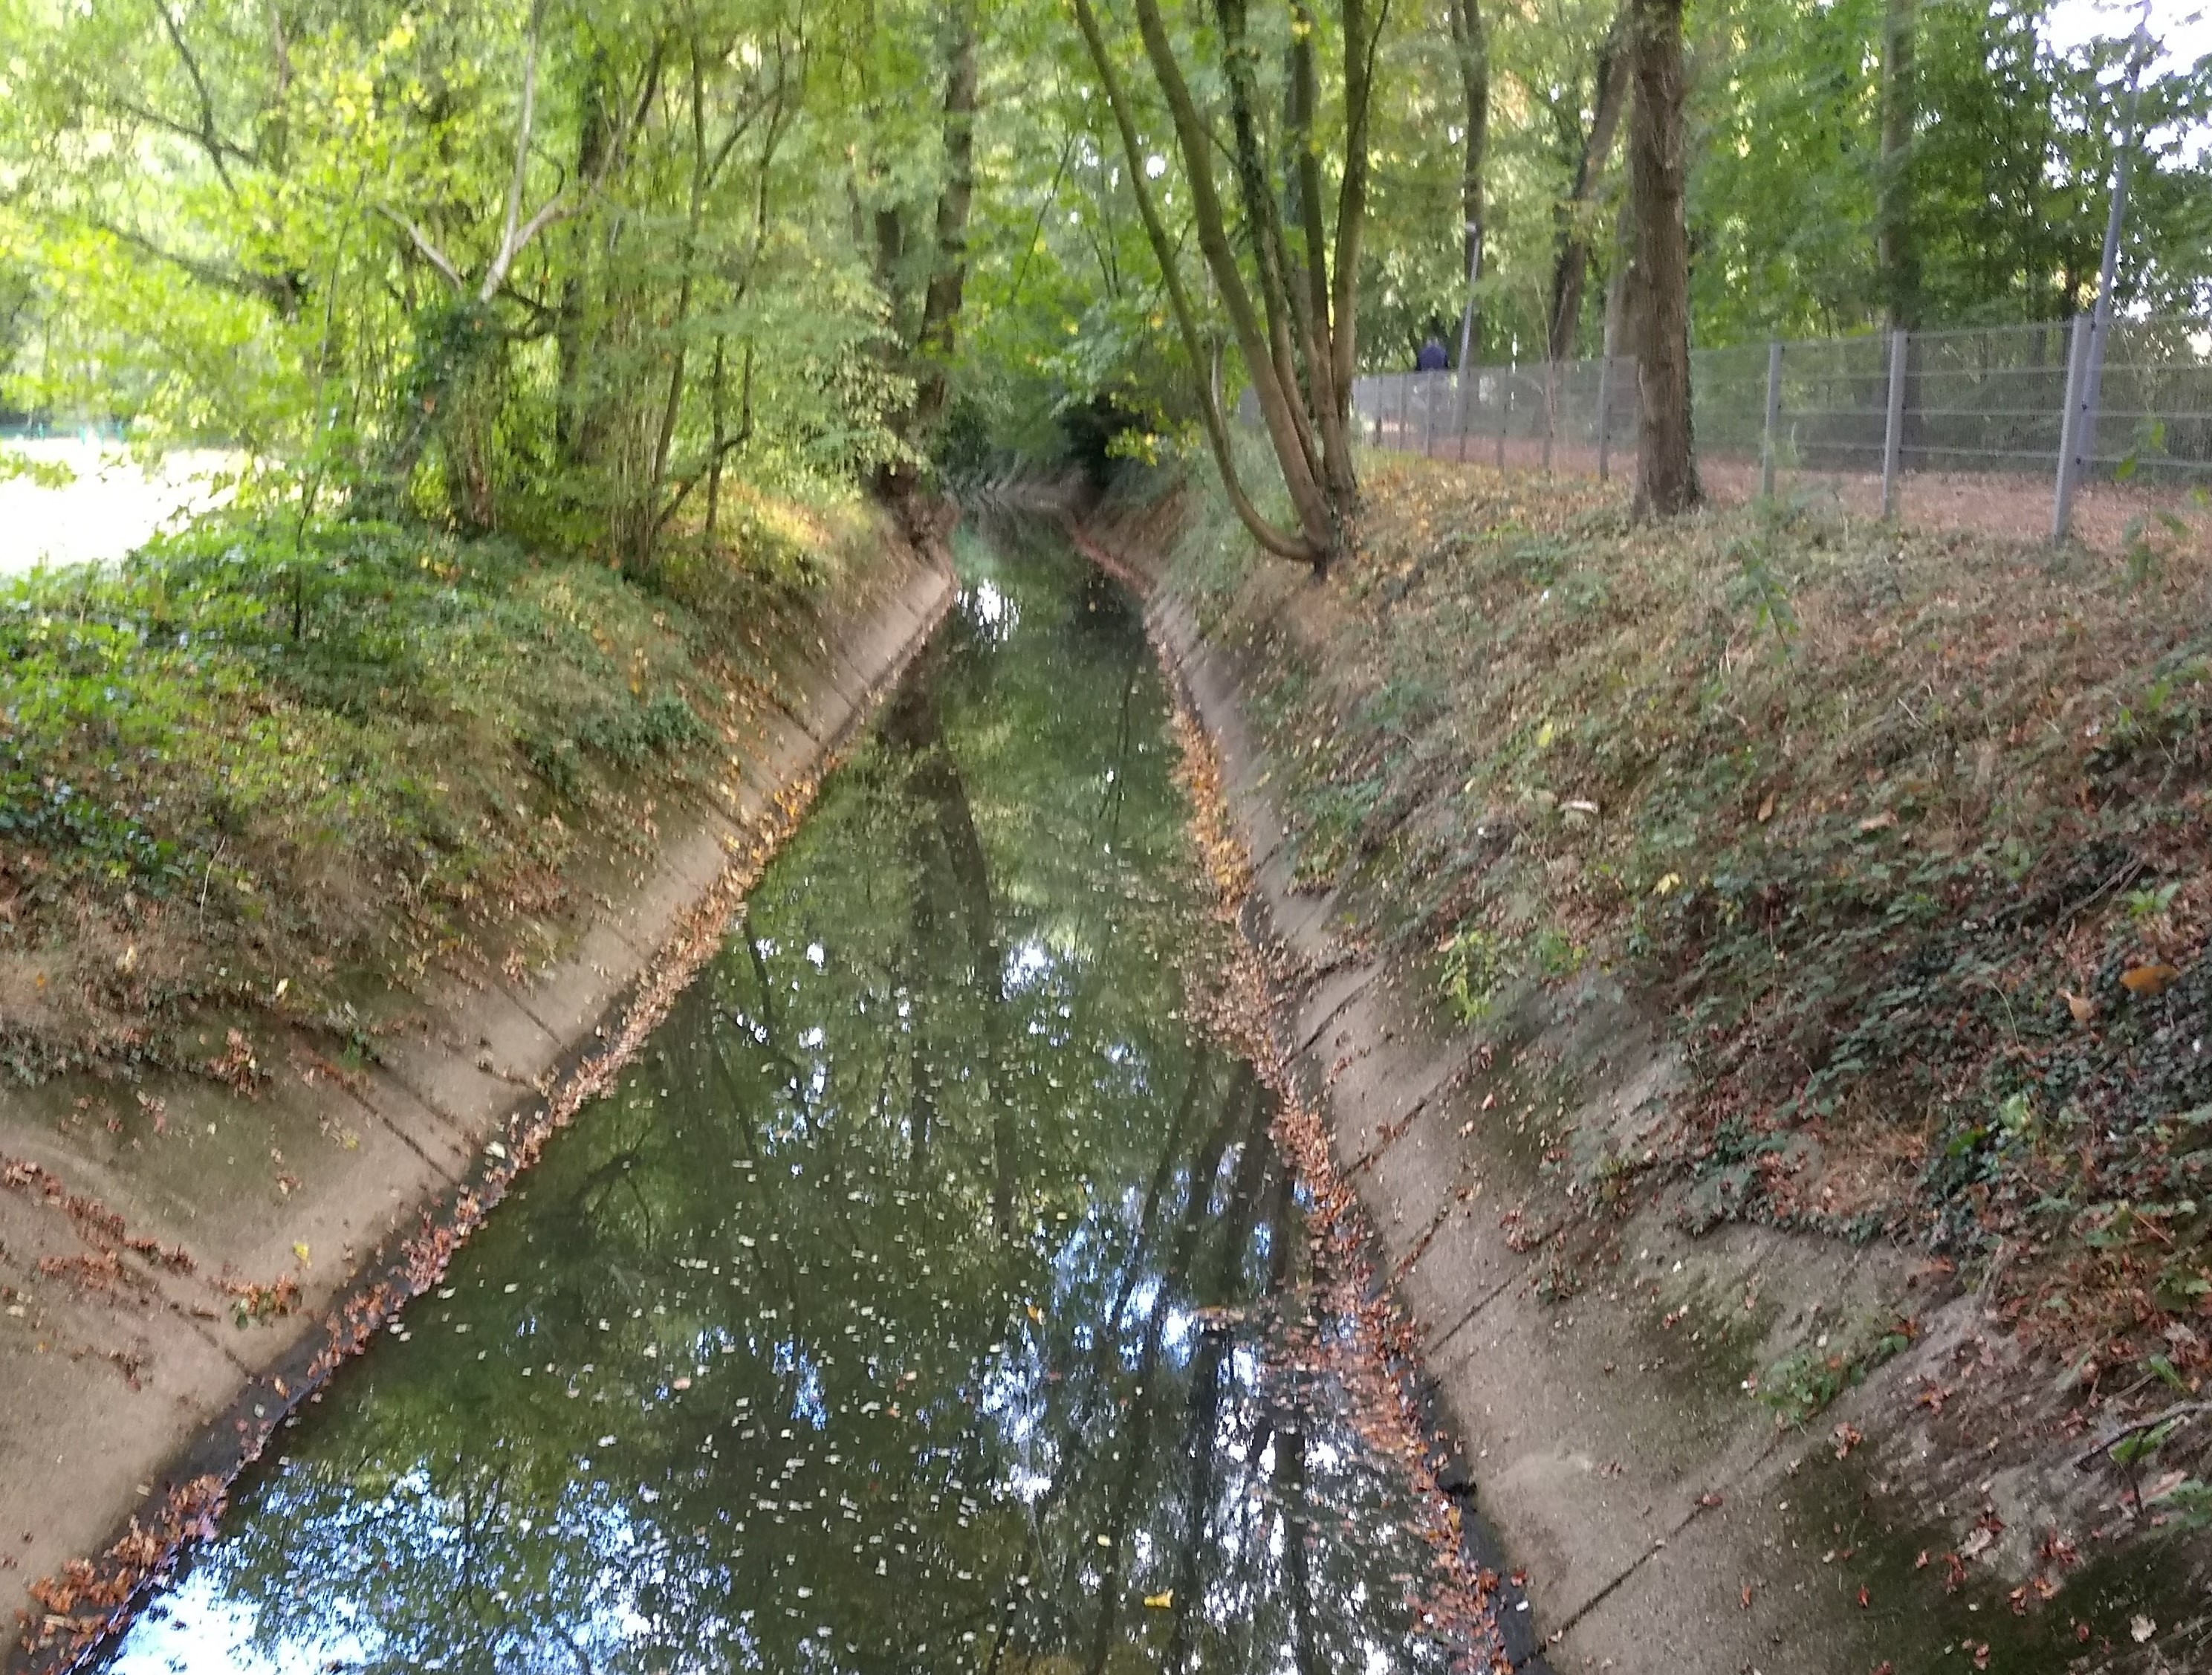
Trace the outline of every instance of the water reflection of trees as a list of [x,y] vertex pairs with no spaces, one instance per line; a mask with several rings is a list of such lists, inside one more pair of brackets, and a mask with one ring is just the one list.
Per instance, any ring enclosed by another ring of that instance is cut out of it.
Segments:
[[1296,1670],[1443,1667],[1443,1652],[1409,1642],[1406,1581],[1423,1563],[1391,1468],[1358,1446],[1326,1381],[1296,1367],[1304,1243],[1296,1191],[1267,1142],[1268,1099],[1246,1065],[1212,1051],[1179,1022],[1178,952],[1207,930],[1193,883],[1162,728],[1163,700],[1135,631],[1065,574],[994,578],[1020,626],[971,621],[951,635],[757,892],[745,923],[613,1100],[566,1136],[393,1343],[344,1381],[210,1562],[205,1576],[252,1611],[262,1648],[315,1648],[336,1667],[459,1670]]

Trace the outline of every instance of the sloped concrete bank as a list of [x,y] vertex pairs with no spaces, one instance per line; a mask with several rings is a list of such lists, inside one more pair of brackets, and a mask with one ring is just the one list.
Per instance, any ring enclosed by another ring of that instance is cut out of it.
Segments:
[[[1286,1055],[1328,1124],[1338,1164],[1356,1183],[1417,1336],[1443,1428],[1463,1452],[1465,1491],[1524,1581],[1543,1658],[1557,1671],[1880,1675],[1951,1669],[2152,1671],[2203,1668],[2204,1593],[2166,1549],[2110,1544],[2129,1526],[2110,1477],[2074,1470],[2066,1390],[2033,1374],[2003,1333],[1922,1253],[1729,1223],[1693,1236],[1679,1189],[1603,1172],[1603,1160],[1656,1155],[1685,1076],[1663,1020],[1601,974],[1521,996],[1476,1028],[1459,1028],[1437,1002],[1432,972],[1377,952],[1372,899],[1298,886],[1254,706],[1277,630],[1318,641],[1326,593],[1290,565],[1254,573],[1227,605],[1183,591],[1167,557],[1180,527],[1172,500],[1069,519],[1079,545],[1144,594],[1149,631],[1219,756],[1224,791],[1254,869],[1247,927],[1283,978],[1278,1020]],[[1791,1359],[1845,1386],[1805,1425],[1781,1426],[1754,1390]],[[2015,1445],[2025,1434],[2044,1439],[2026,1465]],[[1590,1193],[1619,1191],[1594,1217]]]
[[357,1064],[332,1062],[325,1033],[230,1035],[234,1088],[208,1078],[150,1076],[128,1087],[86,1076],[0,1094],[0,1601],[22,1624],[15,1662],[52,1668],[96,1640],[296,1405],[374,1331],[405,1331],[403,1303],[434,1282],[447,1258],[553,1132],[605,1086],[717,942],[760,866],[801,814],[825,763],[857,729],[951,606],[956,587],[944,554],[895,545],[803,643],[773,648],[780,688],[752,709],[757,730],[728,743],[721,801],[661,809],[629,867],[609,856],[555,961],[469,979],[438,975],[361,1000],[368,1054]]

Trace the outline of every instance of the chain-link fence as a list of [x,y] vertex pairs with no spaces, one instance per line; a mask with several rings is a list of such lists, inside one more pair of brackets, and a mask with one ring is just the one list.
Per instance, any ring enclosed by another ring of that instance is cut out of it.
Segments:
[[[2070,440],[2077,484],[2129,480],[2141,487],[2212,486],[2212,322],[2183,320],[2114,320],[2102,350],[2100,379],[2087,379],[2091,347],[2087,321],[1890,334],[1693,351],[1693,427],[1700,468],[1709,486],[1732,495],[1819,479],[1894,512],[1935,478],[1987,478],[2012,501],[2032,495],[2039,478],[2045,521],[2057,510],[2058,460]],[[1374,446],[1498,466],[1607,474],[1633,469],[1637,426],[1636,362],[1615,359],[1480,367],[1469,371],[1368,375],[1356,381],[1352,402],[1364,438]],[[2071,435],[2064,423],[2070,403],[2082,415]]]

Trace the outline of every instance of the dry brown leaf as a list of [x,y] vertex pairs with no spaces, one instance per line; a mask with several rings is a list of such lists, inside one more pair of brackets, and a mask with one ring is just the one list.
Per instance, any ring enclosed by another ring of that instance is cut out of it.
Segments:
[[2133,967],[2123,973],[2119,982],[2130,992],[2141,996],[2150,996],[2160,994],[2182,976],[2178,969],[2162,961]]

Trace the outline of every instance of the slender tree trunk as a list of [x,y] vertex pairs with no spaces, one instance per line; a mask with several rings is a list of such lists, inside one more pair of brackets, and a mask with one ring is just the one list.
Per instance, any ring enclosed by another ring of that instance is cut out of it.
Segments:
[[1688,262],[1685,211],[1684,78],[1682,39],[1683,0],[1632,0],[1635,100],[1631,143],[1632,181],[1636,228],[1636,322],[1639,377],[1639,450],[1634,509],[1638,517],[1673,515],[1693,509],[1702,497],[1693,454],[1688,334]]
[[1917,115],[1914,58],[1918,0],[1887,0],[1884,24],[1881,100],[1881,140],[1877,215],[1879,267],[1885,312],[1890,328],[1910,330],[1918,324],[1919,269],[1912,223],[1910,158]]
[[[585,434],[587,287],[592,235],[587,230],[577,238],[579,259],[563,280],[555,331],[557,362],[555,432],[556,454],[564,466],[583,463]],[[603,168],[609,136],[605,119],[606,68],[604,52],[592,57],[581,98],[575,173],[578,180],[595,180]]]
[[711,539],[715,533],[718,517],[720,490],[725,453],[725,376],[726,338],[719,332],[714,338],[710,376],[710,448],[703,532]]
[[1596,57],[1593,114],[1578,162],[1570,196],[1559,208],[1559,242],[1549,302],[1548,350],[1553,362],[1571,358],[1577,339],[1592,243],[1594,204],[1609,162],[1628,90],[1633,56],[1629,48],[1627,13],[1618,13],[1599,47]]
[[1349,393],[1355,366],[1358,254],[1365,213],[1373,60],[1381,30],[1364,0],[1340,0],[1344,84],[1342,161],[1333,253],[1327,247],[1321,211],[1319,160],[1310,143],[1315,21],[1308,0],[1291,0],[1290,164],[1297,170],[1307,293],[1297,294],[1265,139],[1258,129],[1243,0],[1217,0],[1214,9],[1232,123],[1230,157],[1240,212],[1237,223],[1250,241],[1260,295],[1255,304],[1213,172],[1221,140],[1192,92],[1158,0],[1135,0],[1136,21],[1153,81],[1168,107],[1197,247],[1241,354],[1297,526],[1281,529],[1260,512],[1240,484],[1215,383],[1217,349],[1202,331],[1180,271],[1180,245],[1161,219],[1146,171],[1151,157],[1091,0],[1073,0],[1078,21],[1121,141],[1129,182],[1182,338],[1203,426],[1233,509],[1265,551],[1323,570],[1348,545],[1358,481],[1350,451]]
[[1484,182],[1490,93],[1487,28],[1478,0],[1449,0],[1449,15],[1463,103],[1464,138],[1461,188],[1463,248],[1462,269],[1467,287],[1461,327],[1458,363],[1463,370],[1476,362],[1480,334],[1478,289],[1481,276],[1486,207]]
[[973,137],[978,97],[977,43],[973,6],[961,2],[951,7],[942,121],[946,172],[936,206],[936,246],[933,266],[927,289],[917,344],[925,358],[919,377],[915,414],[917,434],[927,437],[942,415],[946,393],[947,369],[954,352],[968,267],[967,233],[975,187]]
[[665,392],[642,490],[633,512],[636,524],[633,542],[625,544],[633,573],[642,575],[650,570],[659,531],[673,506],[663,510],[661,496],[685,392],[688,356],[687,332],[694,292],[696,264],[710,175],[706,135],[706,88],[699,41],[690,42],[690,94],[692,158],[684,236],[681,248],[679,286],[672,325],[672,343]]
[[1135,126],[1132,105],[1110,53],[1091,0],[1073,0],[1078,21],[1121,143],[1130,189],[1158,267],[1186,356],[1203,429],[1225,493],[1242,523],[1266,551],[1277,557],[1311,564],[1320,559],[1304,529],[1305,505],[1297,502],[1301,527],[1290,531],[1279,529],[1258,509],[1242,484],[1212,379],[1213,357],[1200,331],[1179,261],[1179,243],[1170,236],[1144,171],[1147,153]]

